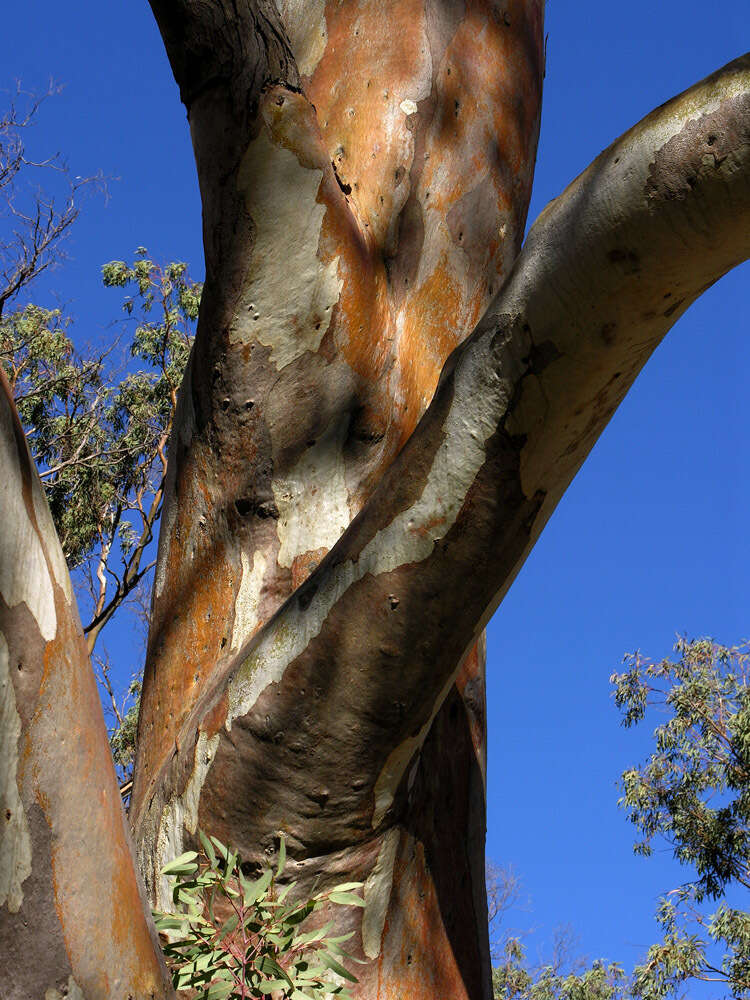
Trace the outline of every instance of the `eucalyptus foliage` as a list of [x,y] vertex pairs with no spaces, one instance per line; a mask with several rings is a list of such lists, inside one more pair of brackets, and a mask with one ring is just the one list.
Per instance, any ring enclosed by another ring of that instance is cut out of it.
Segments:
[[360,883],[348,882],[310,896],[300,896],[293,880],[279,886],[286,862],[285,842],[281,839],[276,870],[269,868],[256,879],[248,878],[238,853],[200,831],[202,852],[189,851],[163,867],[161,874],[171,880],[175,913],[154,912],[156,926],[163,938],[163,948],[176,990],[193,990],[201,1000],[272,997],[276,1000],[308,1000],[332,995],[344,1000],[352,998],[346,982],[357,983],[356,977],[341,963],[352,959],[341,946],[352,934],[330,937],[332,922],[321,922],[330,905],[363,906]]
[[[622,713],[624,727],[631,727],[655,715],[661,719],[653,732],[654,749],[646,762],[623,773],[620,804],[640,834],[634,848],[637,855],[650,856],[654,843],[670,845],[675,857],[693,876],[661,898],[656,916],[663,935],[629,977],[618,964],[596,961],[588,967],[565,971],[558,961],[539,966],[529,965],[520,937],[505,935],[493,974],[493,992],[497,1000],[612,1000],[628,997],[649,1000],[687,996],[692,980],[710,983],[721,989],[720,997],[750,998],[750,716],[750,643],[726,648],[706,638],[691,642],[681,638],[674,647],[678,657],[655,663],[634,654],[625,657],[626,670],[612,675],[615,703]],[[513,903],[519,890],[514,882],[510,896],[499,894],[502,901]]]
[[[91,652],[103,628],[126,602],[133,600],[154,564],[152,543],[160,515],[167,468],[167,444],[175,414],[177,395],[194,337],[202,286],[190,278],[186,263],[173,262],[161,267],[140,247],[133,262],[111,261],[102,268],[104,286],[125,290],[126,329],[121,338],[97,350],[78,353],[69,334],[71,321],[58,309],[47,309],[31,304],[0,316],[0,364],[7,376],[34,459],[38,467],[61,544],[88,619],[83,625]],[[116,765],[123,780],[128,778],[134,754],[140,680],[136,678],[124,698],[118,698],[110,683],[106,658],[95,657],[103,697],[114,720],[111,739]]]
[[623,969],[615,963],[593,962],[590,967],[581,970],[564,972],[554,964],[532,967],[528,963],[521,939],[510,937],[505,943],[505,951],[501,961],[493,968],[492,978],[493,994],[496,1000],[617,1000],[627,995],[627,977]]
[[124,700],[127,706],[124,713],[118,713],[117,723],[110,735],[110,744],[113,758],[118,775],[125,781],[131,774],[134,762],[136,745],[138,718],[142,683],[139,678],[133,678],[127,690]]
[[68,334],[69,323],[59,311],[29,305],[0,319],[0,360],[7,375],[29,443],[43,481],[54,520],[68,564],[88,585],[93,614],[84,631],[95,636],[151,567],[142,565],[143,551],[152,539],[160,508],[167,461],[166,447],[199,307],[201,286],[190,279],[184,263],[172,263],[162,268],[148,258],[145,248],[139,248],[133,265],[116,260],[103,267],[104,285],[132,290],[125,300],[125,311],[136,320],[122,369],[113,364],[113,347],[84,355],[77,353]]
[[[654,730],[655,750],[645,763],[624,773],[621,804],[640,834],[634,851],[649,856],[655,839],[667,841],[677,861],[693,870],[691,878],[661,899],[657,917],[664,939],[650,948],[645,961],[634,971],[633,994],[650,1000],[673,995],[690,979],[719,983],[735,998],[750,998],[750,786],[750,644],[726,648],[706,638],[691,642],[681,638],[674,647],[678,658],[652,663],[635,654],[626,658],[627,670],[613,675],[616,702],[626,727],[642,722],[651,708],[667,716]],[[742,902],[742,909],[728,904],[725,898],[727,891]]]

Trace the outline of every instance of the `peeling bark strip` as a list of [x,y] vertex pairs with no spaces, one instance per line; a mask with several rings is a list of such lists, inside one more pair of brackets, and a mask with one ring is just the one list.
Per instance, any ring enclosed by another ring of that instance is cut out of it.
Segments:
[[67,569],[37,474],[29,454],[4,375],[0,374],[0,725],[0,963],[3,1000],[68,997],[89,1000],[168,997],[173,995],[136,873],[96,686],[72,593]]

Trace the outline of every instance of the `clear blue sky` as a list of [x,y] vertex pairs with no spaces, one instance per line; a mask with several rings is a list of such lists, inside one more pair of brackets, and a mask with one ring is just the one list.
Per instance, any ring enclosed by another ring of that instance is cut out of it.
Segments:
[[[616,778],[646,750],[646,738],[619,728],[607,681],[624,653],[638,647],[657,658],[668,652],[676,632],[712,635],[728,643],[748,635],[750,547],[745,514],[750,488],[749,270],[746,265],[721,281],[678,323],[637,382],[561,504],[489,630],[489,857],[513,864],[523,880],[529,907],[512,918],[517,927],[536,927],[542,940],[558,922],[569,922],[580,936],[582,952],[631,964],[654,938],[654,899],[679,879],[667,853],[646,861],[631,856],[631,831],[616,807]],[[99,267],[108,259],[128,256],[142,243],[159,259],[184,259],[201,275],[200,208],[185,118],[146,1],[70,4],[37,1],[10,5],[3,15],[1,86],[10,88],[15,78],[38,91],[51,76],[66,89],[45,108],[31,146],[41,153],[62,150],[75,174],[109,174],[110,200],[90,199],[68,245],[71,260],[41,285],[35,298],[44,305],[55,295],[76,315],[75,335],[81,342],[99,339],[118,315],[119,293],[100,288]],[[598,0],[548,1],[549,45],[542,134],[531,219],[609,142],[653,107],[744,51],[750,38],[750,5],[744,0],[708,5],[691,0],[610,4]],[[106,637],[123,667],[136,657],[123,630]]]

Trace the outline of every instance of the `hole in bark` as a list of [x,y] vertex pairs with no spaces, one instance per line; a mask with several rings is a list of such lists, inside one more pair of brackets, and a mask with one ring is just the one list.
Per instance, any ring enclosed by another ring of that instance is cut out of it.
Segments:
[[708,145],[710,146],[714,144],[716,140],[716,136],[714,135],[709,135],[706,140]]
[[620,159],[619,155],[618,157],[615,158],[614,162],[615,164],[619,163]]
[[223,649],[226,645],[227,641],[226,637],[222,637],[220,645],[220,648]]
[[17,669],[20,673],[23,669],[23,663],[19,661],[17,665]]
[[241,517],[245,517],[252,514],[263,519],[268,518],[278,518],[279,514],[276,504],[272,501],[267,501],[259,502],[257,498],[253,497],[240,497],[234,501],[235,508]]
[[252,399],[248,399],[244,401],[244,406],[247,411],[252,409],[254,405],[254,401]]
[[336,165],[335,161],[332,161],[332,165],[335,177],[338,184],[340,188],[345,195],[351,194],[351,185],[344,183],[339,176],[336,170]]
[[603,325],[600,331],[600,335],[606,344],[611,345],[615,340],[615,336],[616,324],[613,322],[608,322]]
[[283,106],[285,99],[283,95],[279,95],[276,99],[276,102],[277,106]]
[[10,809],[7,809],[6,812],[6,820],[9,821],[10,821],[12,814]]
[[230,398],[227,398],[223,399],[221,404],[222,410],[226,411],[229,407],[231,402]]
[[460,108],[460,104],[458,100],[454,100],[454,113],[457,118],[458,116],[459,110]]
[[663,298],[666,299],[670,298],[672,294],[671,292],[668,292],[664,294]]

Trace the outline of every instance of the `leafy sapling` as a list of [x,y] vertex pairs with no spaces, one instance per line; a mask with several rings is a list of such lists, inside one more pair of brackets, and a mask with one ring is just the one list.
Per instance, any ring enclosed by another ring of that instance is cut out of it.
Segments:
[[235,1000],[268,997],[277,1000],[307,1000],[329,996],[352,1000],[347,984],[358,982],[342,962],[355,960],[343,950],[342,944],[353,935],[330,936],[332,922],[311,921],[313,925],[305,930],[307,919],[331,905],[364,906],[358,882],[345,883],[310,896],[296,894],[294,881],[278,885],[286,863],[285,840],[281,837],[276,868],[269,868],[255,880],[246,877],[239,855],[214,837],[199,832],[202,852],[189,851],[167,864],[160,873],[171,880],[175,913],[154,912],[157,929],[162,936],[163,948],[176,990],[193,990],[201,1000]]

